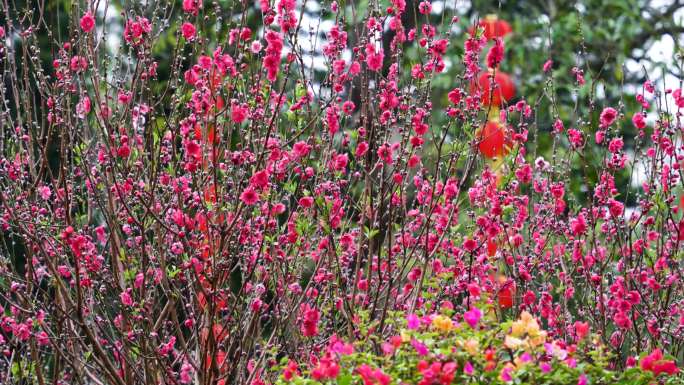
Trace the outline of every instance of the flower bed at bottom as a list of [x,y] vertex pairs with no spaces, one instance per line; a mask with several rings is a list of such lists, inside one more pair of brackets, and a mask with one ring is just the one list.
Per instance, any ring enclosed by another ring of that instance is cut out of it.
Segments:
[[457,317],[450,310],[425,315],[394,313],[390,328],[394,333],[383,339],[373,332],[376,326],[361,315],[361,333],[354,343],[333,336],[320,354],[312,355],[310,362],[302,363],[284,357],[274,369],[278,372],[277,385],[295,384],[386,385],[510,384],[567,385],[616,384],[684,384],[684,380],[674,360],[664,356],[658,348],[637,357],[631,357],[624,368],[611,368],[611,353],[600,342],[598,337],[590,333],[586,324],[578,323],[573,341],[556,340],[547,335],[535,318],[525,311],[516,321],[498,322],[494,312],[473,307],[467,312]]

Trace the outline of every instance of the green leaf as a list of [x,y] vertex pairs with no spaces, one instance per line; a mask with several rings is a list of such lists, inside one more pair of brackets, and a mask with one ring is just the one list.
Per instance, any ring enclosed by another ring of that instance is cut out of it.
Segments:
[[338,384],[339,385],[349,385],[351,382],[352,378],[351,374],[347,374],[339,377],[337,382]]

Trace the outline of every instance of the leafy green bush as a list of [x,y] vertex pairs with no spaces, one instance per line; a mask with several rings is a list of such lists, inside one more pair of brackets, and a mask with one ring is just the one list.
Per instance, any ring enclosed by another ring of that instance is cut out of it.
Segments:
[[472,384],[521,384],[576,385],[599,384],[683,384],[684,380],[672,360],[663,357],[657,350],[641,359],[625,370],[611,370],[609,363],[611,354],[598,337],[589,333],[587,328],[580,324],[576,329],[576,340],[571,343],[550,338],[534,317],[525,311],[516,321],[499,322],[493,309],[484,310],[474,307],[460,317],[455,317],[451,308],[425,315],[408,314],[400,312],[392,313],[391,329],[397,333],[383,339],[374,333],[375,323],[366,316],[360,319],[362,333],[354,343],[347,343],[334,336],[325,350],[304,364],[285,358],[273,369],[280,372],[277,384],[307,385],[336,383],[342,385],[362,384],[368,385],[413,384],[423,385]]

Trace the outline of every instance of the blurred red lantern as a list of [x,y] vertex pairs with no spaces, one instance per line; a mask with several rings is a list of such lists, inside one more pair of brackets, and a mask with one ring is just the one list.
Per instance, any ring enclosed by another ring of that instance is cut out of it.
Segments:
[[499,275],[498,280],[500,287],[498,291],[497,298],[499,305],[504,309],[512,308],[515,294],[516,291],[515,282],[509,279],[502,275]]
[[514,290],[512,286],[508,286],[510,287],[505,287],[499,290],[498,298],[498,302],[501,307],[501,308],[506,309],[511,308],[513,305],[513,290]]
[[498,247],[495,241],[491,240],[488,240],[487,243],[487,255],[491,257],[495,255],[498,248]]
[[497,302],[502,309],[507,309],[513,307],[516,290],[516,286],[514,281],[509,279],[503,274],[495,274],[490,273],[490,279],[494,282],[491,282],[495,285],[491,288],[491,292],[496,299]]
[[509,152],[512,145],[509,136],[506,131],[506,127],[501,123],[497,121],[488,121],[479,131],[477,137],[479,141],[478,147],[480,152],[487,158],[503,157]]
[[[499,37],[503,37],[507,35],[512,32],[512,28],[510,24],[503,20],[498,19],[497,15],[492,14],[487,16],[479,21],[478,26],[484,29],[484,36],[488,39],[493,39]],[[475,32],[475,28],[471,27],[468,32],[473,36]]]
[[515,94],[515,86],[509,75],[500,71],[496,71],[494,74],[494,81],[495,87],[493,91],[490,91],[491,73],[493,72],[484,72],[478,77],[477,82],[473,81],[471,83],[471,94],[478,90],[479,90],[481,95],[483,105],[490,105],[490,93],[491,95],[491,103],[495,106],[500,106],[502,103],[512,99]]

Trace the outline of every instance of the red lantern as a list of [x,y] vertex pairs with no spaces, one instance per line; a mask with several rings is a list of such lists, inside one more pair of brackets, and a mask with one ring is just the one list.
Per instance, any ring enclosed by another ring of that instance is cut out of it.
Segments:
[[500,285],[497,294],[497,300],[502,309],[507,309],[512,307],[513,305],[516,289],[515,282],[506,278],[505,276],[499,274],[498,281]]
[[513,305],[513,288],[511,287],[505,287],[499,290],[498,298],[498,302],[501,307],[501,308],[506,309],[511,308]]
[[490,293],[502,309],[512,308],[513,306],[516,293],[516,286],[514,281],[507,278],[505,275],[501,274],[490,273],[490,278],[492,281],[493,285],[490,289]]
[[471,94],[478,90],[479,90],[482,98],[482,105],[490,105],[490,92],[491,94],[491,101],[494,106],[500,106],[502,103],[512,99],[515,94],[515,86],[509,75],[500,71],[496,71],[494,74],[494,81],[495,87],[492,93],[490,90],[491,77],[490,72],[483,72],[478,78],[478,82],[472,81],[471,84]]
[[[489,39],[493,39],[499,37],[503,37],[508,34],[512,32],[512,28],[510,24],[503,20],[498,19],[497,15],[486,15],[485,18],[479,21],[478,26],[484,29],[484,34],[485,38]],[[472,36],[475,32],[475,27],[471,27],[469,31]]]
[[492,240],[488,240],[487,243],[487,253],[489,257],[493,257],[495,255],[498,248],[498,246],[496,242]]
[[495,121],[490,121],[485,124],[483,128],[479,130],[477,137],[479,141],[478,147],[481,153],[487,158],[492,158],[505,156],[510,150],[512,144],[506,131],[506,127],[502,123]]

